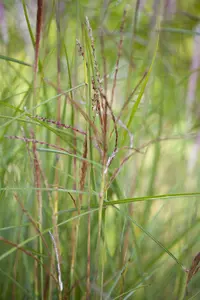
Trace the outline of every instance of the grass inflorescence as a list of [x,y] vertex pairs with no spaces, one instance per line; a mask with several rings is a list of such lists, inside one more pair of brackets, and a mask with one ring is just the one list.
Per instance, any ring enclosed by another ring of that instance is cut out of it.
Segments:
[[[1,51],[0,152],[2,158],[0,162],[0,225],[1,299],[181,299],[199,299],[199,222],[198,205],[200,196],[198,159],[199,147],[199,130],[198,121],[199,113],[197,81],[200,65],[197,50],[199,30],[198,19],[183,11],[176,17],[171,2],[165,1],[126,1],[47,1],[39,0],[34,3],[30,1],[16,1],[20,7],[27,33],[26,38],[21,34],[14,16],[14,9],[0,1],[3,19],[9,27],[9,41],[0,46]],[[190,23],[184,28],[185,20],[189,15]],[[16,47],[16,37],[20,40]]]

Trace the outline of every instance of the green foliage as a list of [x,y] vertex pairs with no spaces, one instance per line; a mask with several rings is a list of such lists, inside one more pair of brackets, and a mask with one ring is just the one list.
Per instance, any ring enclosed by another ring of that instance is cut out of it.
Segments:
[[[200,5],[198,1],[176,1],[176,13],[169,13],[165,1],[149,1],[134,1],[45,1],[41,39],[37,40],[38,33],[32,22],[31,1],[19,1],[25,25],[20,28],[17,20],[16,1],[0,1],[4,4],[9,37],[9,42],[0,44],[1,73],[0,126],[0,265],[0,299],[168,299],[199,299],[199,233],[200,217],[198,211],[199,195],[199,102],[199,92],[197,87],[190,104],[190,82],[192,75],[197,74],[196,88],[199,82],[198,75],[200,65],[193,69],[195,42],[200,34],[198,30]],[[34,68],[37,46],[39,50],[38,68]],[[26,28],[29,38],[23,32],[21,28]]]

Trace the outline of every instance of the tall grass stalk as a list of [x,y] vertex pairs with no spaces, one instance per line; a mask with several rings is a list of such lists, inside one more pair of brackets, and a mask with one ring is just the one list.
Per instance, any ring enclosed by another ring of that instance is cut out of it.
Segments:
[[[177,15],[169,1],[51,1],[22,1],[22,12],[30,39],[26,41],[22,35],[13,6],[2,0],[0,6],[6,14],[2,22],[7,20],[8,36],[7,45],[3,39],[0,48],[0,77],[2,83],[0,89],[0,194],[0,274],[0,299],[108,299],[193,299],[199,295],[199,229],[200,220],[197,207],[199,202],[198,139],[199,90],[195,89],[190,112],[191,127],[187,126],[185,97],[188,85],[197,69],[191,71],[192,47],[194,35],[198,34],[198,18],[190,16],[194,5],[185,1],[176,1]],[[188,160],[195,159],[188,177]],[[195,11],[199,12],[200,8],[195,3]],[[195,87],[199,85],[196,76]],[[195,146],[195,158],[192,151]],[[32,25],[33,16],[36,22]]]

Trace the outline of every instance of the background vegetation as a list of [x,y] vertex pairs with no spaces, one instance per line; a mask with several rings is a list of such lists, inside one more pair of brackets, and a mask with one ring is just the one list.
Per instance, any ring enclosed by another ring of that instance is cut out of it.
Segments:
[[200,218],[198,210],[200,174],[199,163],[200,136],[199,127],[199,92],[198,88],[200,61],[200,3],[196,0],[129,0],[104,0],[50,1],[6,0],[0,2],[1,27],[0,64],[1,95],[0,104],[0,271],[0,299],[188,299],[200,299],[199,274],[200,249],[199,230]]

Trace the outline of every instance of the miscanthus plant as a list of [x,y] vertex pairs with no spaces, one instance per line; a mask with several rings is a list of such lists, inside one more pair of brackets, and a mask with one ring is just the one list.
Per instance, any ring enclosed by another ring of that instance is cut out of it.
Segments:
[[67,1],[31,1],[1,2],[2,42],[0,49],[1,53],[0,148],[1,155],[0,168],[0,299],[199,299],[199,230],[200,220],[198,212],[199,184],[198,151],[199,147],[197,90],[199,61],[198,54],[199,31],[198,18],[189,26],[184,27],[186,18],[191,21],[192,16],[186,12],[181,16],[174,15],[176,7],[166,1]]

